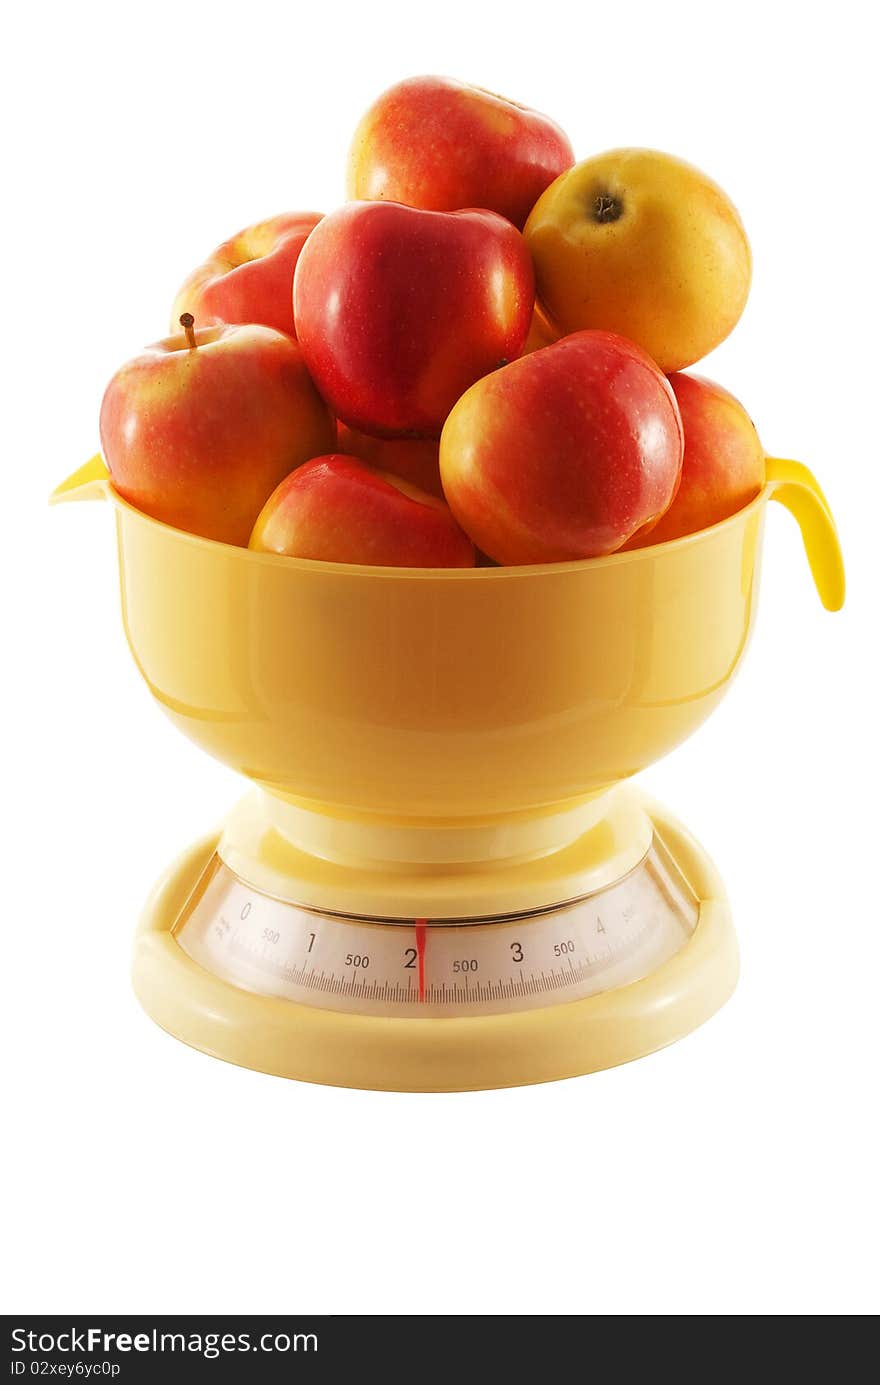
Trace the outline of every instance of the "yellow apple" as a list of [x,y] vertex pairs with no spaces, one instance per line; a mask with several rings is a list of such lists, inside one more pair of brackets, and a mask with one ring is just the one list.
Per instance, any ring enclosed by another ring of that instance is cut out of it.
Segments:
[[665,372],[677,371],[701,359],[730,333],[743,311],[751,282],[751,255],[744,228],[735,207],[720,187],[693,166],[668,154],[644,149],[619,149],[581,162],[557,178],[538,200],[529,217],[524,232],[535,266],[538,300],[555,326],[564,335],[582,329],[605,329],[630,338],[647,351]]

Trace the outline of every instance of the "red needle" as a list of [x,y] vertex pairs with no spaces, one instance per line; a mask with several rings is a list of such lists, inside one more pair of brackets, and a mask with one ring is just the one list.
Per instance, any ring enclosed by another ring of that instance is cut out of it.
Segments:
[[427,919],[416,919],[415,926],[418,973],[418,993],[420,1002],[425,1001],[425,957],[427,934]]

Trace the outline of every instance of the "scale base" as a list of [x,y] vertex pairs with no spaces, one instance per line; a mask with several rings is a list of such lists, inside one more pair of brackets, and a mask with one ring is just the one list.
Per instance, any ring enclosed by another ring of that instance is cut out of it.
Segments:
[[641,980],[577,1000],[519,1012],[417,1019],[339,1012],[243,990],[202,968],[187,955],[172,934],[173,927],[219,842],[216,834],[186,850],[157,884],[144,912],[136,939],[133,974],[135,993],[148,1015],[170,1034],[206,1054],[267,1074],[333,1086],[390,1091],[445,1092],[509,1087],[563,1079],[611,1067],[654,1052],[691,1032],[714,1014],[732,994],[738,977],[738,951],[722,883],[710,858],[678,822],[657,805],[645,804],[649,817],[699,900],[699,919],[689,939],[677,953]]

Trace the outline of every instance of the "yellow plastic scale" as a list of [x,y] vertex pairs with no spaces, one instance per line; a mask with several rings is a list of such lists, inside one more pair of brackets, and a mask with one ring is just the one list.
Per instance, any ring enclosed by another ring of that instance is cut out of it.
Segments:
[[55,491],[55,501],[108,497],[116,506],[124,625],[138,668],[164,711],[192,740],[259,786],[229,815],[222,832],[198,842],[171,867],[147,904],[135,947],[134,985],[144,1009],[167,1031],[204,1052],[265,1072],[327,1084],[392,1090],[445,1091],[516,1085],[587,1073],[649,1053],[691,1031],[723,1004],[737,983],[737,948],[722,885],[707,855],[674,819],[623,782],[686,738],[719,702],[744,652],[754,611],[766,501],[779,500],[797,517],[822,604],[838,610],[845,594],[842,560],[833,518],[814,476],[797,462],[770,459],[766,487],[751,505],[719,525],[671,543],[590,561],[519,568],[460,570],[367,568],[289,559],[219,544],[172,529],[135,511],[115,493],[97,456]]

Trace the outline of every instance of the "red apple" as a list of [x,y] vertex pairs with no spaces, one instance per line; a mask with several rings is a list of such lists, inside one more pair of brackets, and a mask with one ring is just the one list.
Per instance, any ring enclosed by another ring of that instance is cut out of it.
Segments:
[[627,546],[632,548],[651,545],[674,539],[718,523],[743,507],[755,498],[765,482],[765,453],[754,425],[742,405],[722,387],[698,376],[676,373],[668,378],[676,397],[684,428],[684,455],[679,489],[671,505],[649,533],[637,533]]
[[348,456],[333,453],[310,461],[283,480],[268,500],[255,525],[249,547],[259,551],[341,563],[412,567],[473,567],[475,559],[474,546],[458,526],[446,504],[396,476],[381,473]]
[[439,468],[439,442],[434,439],[387,439],[372,437],[339,423],[337,447],[340,453],[358,458],[374,468],[403,478],[420,489],[441,498],[443,494]]
[[349,426],[377,436],[437,436],[452,405],[475,380],[520,354],[528,332],[534,301],[533,268],[521,236],[510,223],[491,211],[471,210],[448,213],[419,210],[389,202],[349,203],[323,219],[302,250],[294,278],[294,306],[297,334],[316,385],[339,418]]
[[308,236],[321,219],[321,214],[309,212],[283,214],[246,228],[217,248],[202,265],[191,273],[177,294],[172,311],[172,332],[177,329],[181,313],[191,312],[198,327],[228,323],[259,323],[295,336],[292,302],[293,275],[299,255]]
[[482,206],[503,215],[521,229],[540,193],[575,161],[571,145],[562,130],[549,117],[478,87],[447,78],[428,76],[408,79],[387,90],[366,113],[356,131],[349,158],[347,187],[350,198],[394,201],[425,209],[447,211]]
[[610,333],[584,330],[513,362],[476,383],[453,408],[441,436],[440,458],[443,487],[451,509],[479,549],[502,564],[525,564],[580,559],[615,552],[638,530],[669,506],[679,482],[683,448],[682,424],[672,389],[652,360],[636,344]]
[[102,447],[115,489],[134,506],[164,523],[213,539],[245,546],[262,506],[278,482],[295,467],[333,446],[336,426],[310,379],[298,344],[288,336],[261,325],[214,327],[193,331],[191,318],[184,314],[184,332],[158,342],[122,367],[109,383],[101,405],[100,428]]

